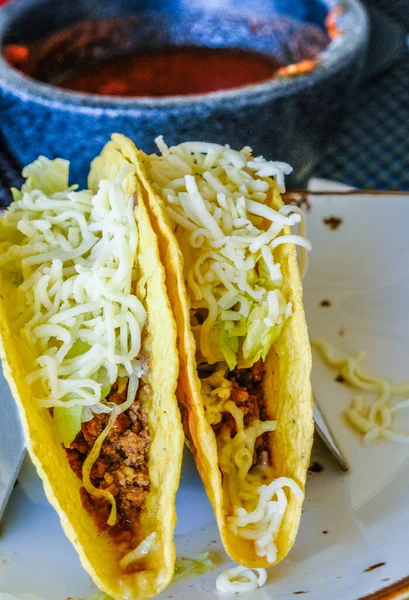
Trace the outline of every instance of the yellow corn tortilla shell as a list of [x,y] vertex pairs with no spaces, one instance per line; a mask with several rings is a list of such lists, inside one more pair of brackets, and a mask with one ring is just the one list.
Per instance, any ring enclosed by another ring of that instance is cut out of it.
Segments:
[[[8,305],[12,284],[8,273],[0,273],[0,348],[4,372],[19,409],[29,453],[43,484],[48,499],[59,515],[63,529],[78,553],[83,566],[100,589],[114,598],[131,600],[149,598],[159,593],[172,579],[175,560],[173,536],[176,521],[175,498],[180,476],[184,437],[175,393],[178,375],[178,358],[176,346],[176,328],[166,291],[164,269],[160,261],[157,238],[151,226],[138,181],[133,171],[126,178],[126,193],[135,196],[135,212],[139,233],[138,260],[140,277],[137,294],[148,312],[147,332],[142,351],[150,367],[149,380],[144,388],[151,435],[151,446],[149,456],[150,491],[140,517],[140,540],[154,531],[157,535],[157,542],[145,561],[140,563],[140,571],[126,575],[119,567],[119,561],[122,557],[110,536],[98,530],[92,518],[83,507],[80,498],[81,481],[71,470],[62,445],[55,440],[52,424],[52,418],[48,410],[39,408],[25,379],[32,360],[8,318]],[[119,151],[112,154],[108,147],[93,163],[90,175],[90,187],[95,191],[100,179],[114,179],[117,173],[127,162]],[[3,229],[0,220],[0,236]]]
[[[166,265],[166,282],[178,329],[178,345],[180,360],[179,384],[177,393],[184,423],[188,425],[192,450],[208,496],[213,506],[223,544],[230,557],[239,564],[249,567],[269,567],[267,560],[256,555],[254,543],[235,535],[228,527],[223,502],[222,477],[218,465],[216,437],[206,418],[201,393],[201,386],[196,367],[196,345],[190,326],[190,304],[183,273],[184,259],[166,213],[163,199],[154,192],[144,165],[145,155],[136,149],[132,142],[114,134],[112,146],[118,145],[129,161],[137,164],[137,172],[144,189],[144,197],[154,230],[158,236],[161,260]],[[311,354],[305,317],[302,301],[302,288],[295,247],[290,244],[282,244],[275,251],[275,260],[280,262],[283,276],[283,292],[288,301],[292,302],[293,314],[286,322],[279,338],[272,348],[265,362],[266,371],[264,385],[268,417],[277,420],[277,430],[271,436],[271,452],[276,477],[286,476],[294,479],[304,491],[313,438],[312,396],[310,380]],[[294,543],[298,530],[303,500],[287,489],[288,505],[276,542],[278,552],[276,564],[286,556]],[[277,210],[283,205],[278,187],[274,181],[269,179],[270,189],[268,203]]]

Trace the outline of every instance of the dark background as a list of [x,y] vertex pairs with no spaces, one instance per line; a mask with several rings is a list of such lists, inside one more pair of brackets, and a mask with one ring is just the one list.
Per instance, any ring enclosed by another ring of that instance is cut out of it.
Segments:
[[380,34],[376,39],[377,51],[386,53],[398,36],[398,29],[394,33],[393,26],[403,28],[406,33],[406,48],[402,48],[394,65],[361,87],[351,100],[346,118],[337,136],[326,149],[320,163],[315,170],[314,175],[329,178],[363,188],[395,189],[409,190],[409,52],[408,48],[409,30],[409,0],[366,0],[365,3],[368,8],[379,12],[380,17],[386,19],[384,29],[389,31],[382,37],[382,21],[379,22]]
[[[385,56],[385,65],[372,76],[368,64],[368,76],[350,101],[346,117],[333,138],[323,150],[323,154],[313,173],[314,176],[337,180],[357,187],[366,188],[409,190],[409,52],[408,48],[409,32],[409,0],[366,0],[365,3],[370,10],[376,26],[376,33],[371,53],[377,55],[379,63]],[[21,168],[0,137],[0,204],[8,204],[10,200],[9,186],[21,184],[20,174]],[[406,32],[406,47],[404,41],[405,37],[402,32]]]

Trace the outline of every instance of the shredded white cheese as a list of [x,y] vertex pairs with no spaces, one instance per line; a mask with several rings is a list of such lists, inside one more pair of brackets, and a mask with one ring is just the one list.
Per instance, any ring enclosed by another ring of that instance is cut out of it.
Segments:
[[131,564],[144,558],[155,548],[157,541],[157,532],[152,532],[133,550],[128,553],[120,560],[119,564],[120,568],[124,569]]
[[300,223],[300,231],[304,236],[303,213],[298,208],[286,206],[277,211],[269,206],[271,189],[266,177],[275,177],[281,189],[284,185],[284,174],[291,172],[291,167],[283,163],[266,161],[261,157],[251,158],[248,147],[239,152],[227,146],[202,142],[188,142],[169,148],[160,136],[156,141],[162,156],[153,155],[146,158],[148,171],[155,189],[162,197],[185,259],[185,276],[193,309],[207,309],[207,314],[197,337],[200,354],[210,365],[224,359],[232,369],[236,364],[244,367],[252,365],[260,356],[264,358],[277,337],[285,320],[292,312],[282,292],[282,277],[280,264],[274,260],[274,250],[279,244],[290,243],[299,245],[302,251],[302,269],[306,266],[305,250],[310,250],[310,242],[300,235],[281,235],[284,228]]
[[238,566],[224,571],[216,578],[216,587],[219,592],[227,594],[239,594],[253,591],[263,586],[267,579],[267,573],[265,569],[250,569],[242,566]]
[[[13,190],[14,201],[5,213],[2,223],[9,238],[18,241],[3,243],[0,264],[19,284],[10,302],[13,311],[11,319],[22,341],[26,343],[38,367],[27,376],[39,405],[57,410],[80,409],[82,421],[91,419],[94,413],[111,413],[107,425],[96,441],[83,466],[83,485],[90,494],[107,499],[112,504],[108,525],[116,523],[116,502],[111,492],[95,488],[90,480],[90,471],[119,413],[128,409],[134,401],[143,369],[137,358],[141,347],[141,333],[146,321],[146,312],[134,291],[137,274],[135,263],[138,241],[133,198],[125,195],[123,184],[132,166],[123,168],[114,182],[102,181],[95,196],[89,191],[78,192],[68,186],[68,163],[59,159],[52,161],[42,157],[22,171],[28,178],[21,191]],[[121,406],[105,401],[111,385],[121,377],[129,378],[127,400]],[[77,433],[72,427],[68,434],[70,443]],[[64,417],[69,428],[69,415]]]
[[272,478],[271,466],[252,466],[256,440],[264,433],[275,431],[277,421],[262,421],[255,419],[248,427],[244,427],[242,411],[230,399],[232,383],[223,377],[226,369],[221,366],[210,376],[201,380],[203,401],[208,422],[212,425],[220,423],[223,413],[230,413],[235,420],[237,432],[232,437],[222,429],[217,438],[219,466],[223,474],[223,489],[229,504],[227,520],[229,528],[238,536],[254,542],[257,556],[264,557],[271,565],[277,560],[277,548],[275,543],[288,502],[284,487],[302,498],[303,492],[295,481],[288,477]]
[[368,404],[362,396],[357,396],[352,399],[350,406],[345,412],[346,417],[355,428],[363,434],[363,441],[366,445],[379,438],[384,438],[394,442],[409,443],[409,433],[395,431],[392,427],[393,418],[396,413],[409,408],[409,398],[393,403],[392,399],[397,396],[403,396],[409,394],[409,383],[393,384],[386,378],[369,376],[362,371],[361,364],[366,358],[365,352],[361,351],[356,355],[341,356],[334,346],[323,340],[314,340],[310,343],[317,349],[326,363],[335,369],[349,385],[356,389],[376,394],[376,400]]
[[68,407],[76,405],[106,411],[101,401],[103,388],[113,384],[121,376],[128,376],[141,369],[136,359],[141,347],[141,332],[146,320],[146,312],[133,290],[136,274],[134,263],[137,247],[138,237],[133,210],[133,199],[125,196],[122,185],[128,169],[122,170],[115,182],[102,181],[96,196],[88,191],[77,192],[70,190],[47,195],[41,190],[23,191],[22,198],[14,201],[6,212],[3,223],[6,227],[20,231],[23,238],[18,245],[11,245],[0,255],[0,264],[14,269],[20,273],[21,280],[11,304],[14,308],[13,319],[22,339],[30,346],[39,368],[28,376],[28,382],[36,387],[39,405],[47,407]]

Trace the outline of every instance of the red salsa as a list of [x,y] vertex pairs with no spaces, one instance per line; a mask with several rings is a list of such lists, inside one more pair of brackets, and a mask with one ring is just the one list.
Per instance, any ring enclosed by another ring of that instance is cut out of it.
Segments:
[[[144,36],[146,22],[134,16],[128,19],[92,20],[80,22],[53,34],[48,38],[27,43],[7,43],[2,50],[7,61],[28,76],[64,89],[107,96],[136,97],[165,97],[206,93],[243,87],[265,82],[277,77],[295,77],[312,71],[319,64],[321,52],[333,38],[342,33],[338,26],[338,18],[344,10],[343,5],[338,5],[326,15],[325,31],[309,23],[302,24],[285,17],[256,21],[245,19],[236,21],[250,31],[252,36],[268,35],[273,39],[286,37],[285,47],[288,58],[284,63],[276,57],[245,47],[211,47],[188,45],[155,45],[162,36],[162,25],[153,20],[149,40],[144,44],[138,33]],[[264,40],[264,48],[271,48]],[[141,44],[135,50],[135,43]]]
[[147,50],[110,58],[101,63],[94,64],[62,77],[58,80],[59,87],[77,91],[111,96],[152,97],[197,94],[229,89],[261,82],[271,78],[281,65],[272,58],[256,52],[218,48],[182,47],[167,48]]

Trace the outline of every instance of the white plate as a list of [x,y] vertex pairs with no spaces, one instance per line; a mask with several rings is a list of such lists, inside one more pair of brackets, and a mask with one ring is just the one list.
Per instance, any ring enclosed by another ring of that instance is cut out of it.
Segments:
[[[312,457],[324,466],[323,472],[310,474],[302,523],[297,541],[288,558],[270,572],[268,582],[262,590],[242,596],[248,600],[286,600],[301,595],[309,600],[356,600],[390,585],[409,574],[407,551],[409,535],[409,447],[381,441],[368,448],[362,446],[359,437],[346,426],[342,414],[351,396],[351,391],[334,380],[335,374],[316,359],[314,363],[313,384],[316,396],[351,466],[351,473],[345,476],[336,469],[318,442]],[[367,370],[388,376],[395,381],[409,380],[409,197],[356,195],[346,196],[312,196],[312,208],[308,215],[310,237],[313,243],[310,268],[305,284],[305,302],[311,336],[326,338],[347,353],[364,348],[368,351]],[[81,567],[74,551],[63,535],[56,515],[46,502],[41,486],[30,464],[26,460],[2,523],[0,543],[0,590],[24,599],[63,600],[68,597],[88,597],[94,589],[90,580]],[[186,454],[181,485],[177,500],[178,520],[176,540],[179,555],[189,556],[208,549],[218,554],[219,564],[214,572],[168,588],[159,598],[206,600],[217,596],[215,581],[216,575],[230,564],[222,550],[210,507],[190,456]],[[336,230],[330,230],[322,221],[327,216],[341,217],[344,223]],[[401,415],[396,426],[409,431],[409,419]],[[320,307],[322,299],[330,299],[331,307]],[[387,597],[381,592],[370,599]],[[346,333],[339,335],[340,327]]]

